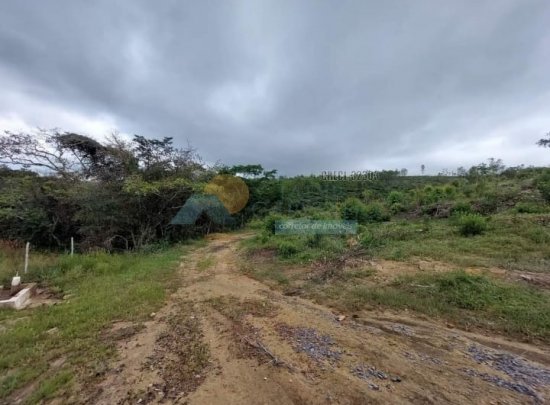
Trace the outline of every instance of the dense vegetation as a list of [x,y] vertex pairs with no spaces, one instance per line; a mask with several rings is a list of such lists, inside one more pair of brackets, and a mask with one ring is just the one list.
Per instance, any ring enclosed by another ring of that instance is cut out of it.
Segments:
[[67,248],[73,236],[82,252],[93,248],[114,249],[141,248],[160,241],[174,241],[202,231],[199,226],[191,228],[170,226],[169,222],[186,200],[195,192],[200,190],[212,173],[201,164],[200,159],[192,148],[180,149],[174,147],[170,137],[159,140],[135,136],[131,143],[114,136],[104,144],[82,135],[43,130],[38,136],[9,133],[0,138],[0,162],[10,165],[0,169],[0,239],[30,241],[34,246],[52,248]]

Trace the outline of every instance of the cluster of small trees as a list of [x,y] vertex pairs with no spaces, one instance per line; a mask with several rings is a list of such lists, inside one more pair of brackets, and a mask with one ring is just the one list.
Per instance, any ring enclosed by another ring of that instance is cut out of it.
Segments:
[[150,139],[137,135],[129,142],[115,135],[103,143],[79,134],[47,130],[42,130],[35,134],[6,132],[0,139],[0,180],[0,239],[30,240],[35,246],[64,248],[73,236],[83,250],[94,248],[117,249],[139,248],[160,240],[168,240],[199,232],[201,226],[190,228],[169,225],[170,220],[191,194],[200,190],[213,172],[202,164],[199,157],[191,147],[182,149],[174,147],[172,138]]

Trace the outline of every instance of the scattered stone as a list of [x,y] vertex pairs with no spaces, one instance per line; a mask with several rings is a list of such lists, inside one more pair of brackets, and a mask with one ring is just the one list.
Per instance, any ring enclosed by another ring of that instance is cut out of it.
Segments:
[[393,331],[400,334],[408,336],[414,336],[414,330],[411,328],[405,325],[397,323],[395,323],[391,325],[392,332]]
[[[359,364],[352,369],[351,373],[357,377],[363,380],[368,380],[374,378],[381,380],[387,380],[388,378],[388,373],[378,370],[374,367],[363,364]],[[402,382],[401,377],[394,375],[389,378],[392,382]],[[374,390],[379,390],[379,386],[370,382],[368,387]]]
[[344,315],[340,315],[337,317],[337,321],[340,322],[344,321],[346,318],[346,316]]
[[518,356],[515,356],[509,353],[490,351],[476,345],[472,345],[467,349],[473,359],[480,364],[485,364],[496,370],[500,371],[508,375],[515,381],[520,381],[532,387],[550,385],[550,370],[545,368],[539,367]]
[[327,335],[322,335],[313,328],[297,327],[293,327],[283,324],[279,324],[276,328],[279,334],[284,338],[289,341],[296,352],[302,352],[318,362],[325,360],[331,363],[337,363],[341,358],[343,351],[336,347],[335,343],[331,337]]
[[491,375],[486,373],[481,373],[471,369],[464,368],[460,370],[472,377],[476,377],[481,379],[496,386],[500,387],[526,395],[535,398],[538,402],[543,402],[541,396],[535,391],[531,388],[525,385],[508,381],[501,378],[495,375]]
[[424,362],[429,362],[437,365],[448,364],[437,357],[433,357],[423,353],[417,353],[416,355],[412,353],[408,352],[404,352],[403,355],[406,358],[415,362],[420,360]]

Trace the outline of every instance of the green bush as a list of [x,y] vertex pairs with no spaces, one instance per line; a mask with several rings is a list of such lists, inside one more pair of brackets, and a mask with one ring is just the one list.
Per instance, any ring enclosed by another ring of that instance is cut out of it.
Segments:
[[382,222],[390,220],[390,216],[382,205],[378,203],[371,203],[366,205],[365,206],[365,222]]
[[316,248],[320,246],[323,238],[321,234],[315,233],[317,234],[309,235],[308,236],[306,240],[306,245],[311,248]]
[[470,213],[472,212],[472,208],[470,203],[463,201],[459,201],[454,204],[451,209],[451,214],[456,215],[460,215]]
[[299,249],[297,245],[293,241],[287,240],[282,240],[284,241],[279,241],[277,245],[277,251],[279,255],[285,258],[288,258],[298,253]]
[[464,236],[470,236],[479,235],[483,233],[487,230],[487,220],[479,214],[464,214],[458,218],[458,222],[459,230],[460,234]]
[[407,209],[407,208],[404,204],[400,203],[393,203],[389,208],[392,214],[396,214],[401,212],[405,212]]
[[382,246],[384,244],[384,240],[370,231],[365,231],[360,237],[359,241],[362,247],[368,249]]
[[359,199],[355,198],[346,199],[341,208],[341,215],[342,219],[347,220],[356,220],[360,223],[365,223],[366,213],[365,205]]
[[549,170],[545,172],[541,175],[541,176],[537,178],[536,183],[537,188],[546,202],[550,204],[550,170]]
[[522,213],[535,214],[544,213],[548,211],[542,206],[538,205],[534,203],[526,202],[520,202],[516,204],[515,209],[517,213]]
[[476,206],[476,211],[481,214],[485,215],[495,213],[498,208],[498,198],[493,194],[489,194],[477,201]]
[[396,204],[403,204],[405,201],[405,196],[402,192],[396,191],[395,190],[390,192],[387,198],[388,203],[390,206]]
[[270,234],[274,234],[275,232],[275,226],[277,222],[282,220],[285,218],[284,217],[278,214],[269,214],[264,220],[264,229]]

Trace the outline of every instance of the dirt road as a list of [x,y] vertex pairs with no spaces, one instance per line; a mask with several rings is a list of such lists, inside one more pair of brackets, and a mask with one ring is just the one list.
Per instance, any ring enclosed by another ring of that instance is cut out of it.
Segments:
[[[106,404],[127,403],[246,404],[397,404],[404,403],[427,404],[498,404],[543,403],[545,398],[550,398],[550,352],[545,348],[465,332],[426,320],[384,312],[370,311],[355,317],[338,315],[329,309],[298,297],[286,296],[239,272],[237,243],[243,234],[219,234],[210,236],[207,246],[196,250],[180,264],[184,286],[171,296],[168,304],[138,331],[120,342],[120,355],[99,385],[90,389],[89,402]],[[134,325],[115,325],[113,330],[133,330]]]

